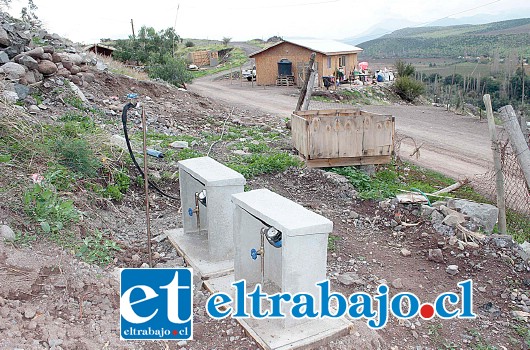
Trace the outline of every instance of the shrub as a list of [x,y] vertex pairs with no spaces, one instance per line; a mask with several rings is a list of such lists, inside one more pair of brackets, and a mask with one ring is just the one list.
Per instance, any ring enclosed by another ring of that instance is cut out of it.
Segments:
[[410,102],[414,100],[424,92],[425,88],[422,82],[418,81],[411,77],[407,76],[401,76],[394,81],[393,87],[394,91],[403,99]]
[[150,67],[148,73],[150,78],[159,78],[173,85],[177,86],[181,86],[186,83],[190,82],[192,79],[192,75],[187,69],[186,63],[182,60],[169,57],[165,58],[165,63],[161,64],[157,64]]
[[190,48],[190,47],[194,47],[195,45],[192,41],[188,40],[187,42],[186,40],[185,47]]
[[40,223],[41,230],[45,233],[56,233],[74,222],[77,222],[79,218],[79,213],[75,208],[71,200],[64,200],[58,196],[55,190],[48,186],[36,184],[31,188],[24,192],[24,203],[25,213]]
[[101,164],[94,154],[87,141],[79,138],[72,138],[63,136],[57,139],[53,145],[53,150],[60,164],[68,168],[72,171],[86,178],[92,178],[96,176],[98,170],[101,166]]
[[395,64],[395,67],[399,77],[406,77],[411,76],[415,73],[415,69],[413,65],[409,63],[407,63],[401,60],[397,60]]

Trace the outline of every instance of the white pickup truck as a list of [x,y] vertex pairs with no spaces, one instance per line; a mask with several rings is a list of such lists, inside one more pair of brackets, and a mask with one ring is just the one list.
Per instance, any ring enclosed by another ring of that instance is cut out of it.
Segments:
[[256,68],[255,66],[251,69],[246,69],[242,70],[242,77],[247,79],[249,81],[256,80]]

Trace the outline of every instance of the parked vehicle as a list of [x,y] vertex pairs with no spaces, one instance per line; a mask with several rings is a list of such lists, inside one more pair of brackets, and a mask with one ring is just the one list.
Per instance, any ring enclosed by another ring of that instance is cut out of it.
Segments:
[[249,81],[256,80],[256,68],[255,65],[252,69],[248,69],[242,70],[242,77],[247,79]]

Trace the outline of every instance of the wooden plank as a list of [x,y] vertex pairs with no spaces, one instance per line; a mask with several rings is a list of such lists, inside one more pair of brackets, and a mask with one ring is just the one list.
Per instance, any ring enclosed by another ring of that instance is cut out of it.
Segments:
[[304,159],[304,160],[309,168],[315,168],[332,167],[341,166],[364,165],[383,164],[387,164],[391,162],[391,156],[371,156],[367,157],[350,157],[319,159]]
[[291,121],[293,145],[298,151],[301,154],[306,157],[309,155],[309,147],[308,143],[309,133],[309,125],[308,121],[304,118],[294,114],[291,114]]
[[310,125],[310,148],[309,157],[310,159],[323,158],[335,158],[339,156],[338,151],[338,143],[336,130],[337,128],[336,124],[337,122],[335,118],[323,117],[314,117]]
[[339,157],[358,157],[362,156],[363,130],[363,122],[362,118],[354,116],[348,116],[346,117],[337,117],[340,121],[341,126],[338,132],[338,143]]

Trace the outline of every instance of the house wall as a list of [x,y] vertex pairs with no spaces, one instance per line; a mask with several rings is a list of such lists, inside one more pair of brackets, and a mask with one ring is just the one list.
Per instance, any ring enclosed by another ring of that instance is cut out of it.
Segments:
[[[332,76],[336,70],[340,68],[339,65],[339,58],[344,55],[339,54],[335,55],[332,55],[323,57],[323,76]],[[358,63],[357,53],[346,54],[346,64],[341,70],[344,72],[346,79],[350,73],[354,70]],[[328,57],[331,59],[330,65],[328,65]]]
[[[295,84],[301,85],[300,77],[304,78],[304,72],[299,72],[299,67],[304,67],[309,61],[312,51],[306,48],[286,42],[284,42],[255,55],[256,67],[256,81],[258,85],[275,85],[278,74],[278,62],[282,59],[289,59],[292,63],[292,73],[295,78]],[[322,76],[331,76],[339,66],[339,55],[331,55],[331,67],[328,67],[327,56],[317,52],[315,60],[317,62],[318,82],[318,86],[322,86]],[[344,70],[346,76],[352,71],[357,64],[357,54],[346,54],[346,66]]]

